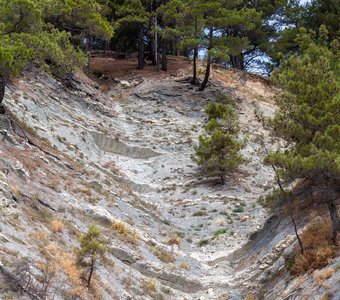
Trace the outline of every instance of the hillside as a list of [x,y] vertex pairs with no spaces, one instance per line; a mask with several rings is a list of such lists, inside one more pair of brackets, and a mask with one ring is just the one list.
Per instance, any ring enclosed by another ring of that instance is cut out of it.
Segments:
[[[176,58],[169,58],[169,73],[146,67],[143,71],[135,70],[133,60],[120,61],[101,57],[92,60],[90,77],[79,71],[65,85],[43,72],[35,70],[28,72],[10,85],[4,100],[7,110],[6,115],[1,115],[0,158],[0,299],[70,299],[74,296],[85,299],[256,299],[260,293],[267,299],[319,299],[329,292],[336,298],[340,293],[336,284],[339,280],[339,259],[334,259],[328,266],[335,271],[320,284],[317,273],[294,279],[282,271],[272,284],[261,289],[270,278],[285,267],[285,256],[296,244],[293,227],[288,217],[284,213],[271,217],[274,222],[265,224],[269,214],[256,201],[275,186],[274,171],[262,163],[267,150],[275,149],[284,143],[271,135],[259,116],[272,116],[275,110],[273,97],[278,90],[265,79],[214,65],[211,83],[202,93],[182,79],[190,75],[190,62]],[[241,135],[247,139],[247,146],[242,151],[246,161],[237,172],[228,175],[226,186],[219,185],[199,174],[196,165],[189,159],[205,121],[204,109],[208,102],[214,100],[221,92],[235,99],[241,127]],[[82,284],[75,261],[74,252],[79,245],[78,237],[87,231],[90,224],[97,224],[109,243],[109,251],[96,270],[93,286],[89,290]],[[317,216],[299,221],[300,229]],[[267,224],[262,234],[255,233]],[[256,243],[248,244],[251,236]]]

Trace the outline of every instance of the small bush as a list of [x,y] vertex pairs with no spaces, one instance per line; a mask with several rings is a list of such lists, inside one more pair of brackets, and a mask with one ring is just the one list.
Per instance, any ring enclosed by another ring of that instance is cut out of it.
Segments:
[[214,230],[213,235],[216,237],[223,234],[227,233],[227,230],[225,229],[220,229],[215,231]]
[[234,213],[240,213],[244,212],[244,208],[241,206],[239,206],[234,209],[233,210]]
[[198,246],[201,247],[209,244],[210,241],[207,239],[202,239],[204,240],[200,240],[198,243]]
[[194,215],[191,215],[195,217],[200,216],[208,216],[208,213],[202,210],[200,211],[198,211],[192,214]]
[[167,287],[164,286],[163,285],[160,289],[162,293],[167,294],[165,295],[170,295],[171,293],[171,289]]

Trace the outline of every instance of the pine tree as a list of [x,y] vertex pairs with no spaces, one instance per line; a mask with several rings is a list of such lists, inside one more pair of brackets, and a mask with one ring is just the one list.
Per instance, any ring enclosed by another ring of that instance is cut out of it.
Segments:
[[210,75],[210,70],[212,62],[229,61],[231,54],[235,56],[239,54],[248,46],[249,42],[248,38],[238,35],[233,36],[228,34],[225,28],[232,26],[239,26],[248,30],[254,29],[257,25],[257,21],[260,15],[254,8],[244,8],[240,9],[238,6],[239,2],[238,0],[231,1],[221,0],[201,1],[200,6],[201,12],[204,18],[204,26],[206,34],[203,39],[203,44],[205,45],[207,53],[206,56],[206,70],[204,79],[199,89],[200,91],[204,90],[208,82]]
[[336,241],[337,232],[340,231],[340,224],[335,204],[336,192],[332,183],[340,174],[340,98],[339,45],[338,41],[334,40],[330,49],[328,45],[328,34],[325,26],[321,26],[318,40],[313,39],[312,35],[307,33],[305,29],[301,29],[297,42],[302,53],[290,56],[274,74],[275,82],[284,90],[277,100],[278,110],[272,122],[273,127],[277,135],[290,142],[290,147],[284,151],[279,151],[272,153],[266,158],[266,162],[277,167],[279,177],[290,182],[298,178],[304,178],[319,187],[324,186],[325,190],[322,194],[326,199],[333,226],[333,240]]
[[[71,43],[78,39],[82,40],[86,37],[97,37],[105,39],[109,39],[112,35],[113,29],[109,23],[101,14],[102,6],[94,1],[76,0],[71,0],[63,1],[59,0],[53,1],[31,0],[0,0],[0,104],[4,96],[6,84],[11,77],[17,76],[31,63],[50,71],[55,75],[62,76],[66,73],[70,72],[76,67],[83,67],[86,62],[85,55]],[[78,45],[83,43],[78,40]]]
[[244,161],[240,152],[244,145],[242,141],[237,141],[237,136],[239,132],[239,128],[237,115],[231,107],[221,103],[210,103],[206,110],[209,120],[205,129],[207,134],[199,136],[199,145],[194,146],[195,154],[192,155],[192,160],[200,166],[203,173],[213,177],[218,175],[221,184],[225,184],[225,177],[227,173],[234,170]]
[[86,272],[88,273],[87,282],[88,287],[90,286],[92,277],[99,260],[104,256],[107,250],[107,244],[103,239],[100,231],[98,227],[92,224],[89,228],[87,233],[83,235],[80,239],[80,247],[77,251],[77,260],[79,265],[85,268]]
[[125,24],[132,24],[138,32],[138,64],[137,68],[142,70],[145,64],[144,57],[144,42],[145,28],[149,21],[150,14],[146,10],[145,4],[140,0],[125,0],[123,5],[119,7],[117,14],[121,17],[117,21],[116,26],[122,26]]

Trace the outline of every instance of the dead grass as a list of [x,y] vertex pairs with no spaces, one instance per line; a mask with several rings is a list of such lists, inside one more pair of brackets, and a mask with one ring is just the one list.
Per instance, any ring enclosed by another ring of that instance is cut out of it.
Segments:
[[64,223],[62,221],[55,219],[50,222],[50,229],[55,233],[59,233],[63,231],[64,227]]
[[152,295],[156,294],[157,290],[157,285],[155,281],[151,279],[148,280],[143,282],[143,289],[147,294]]
[[179,246],[181,241],[181,239],[177,236],[172,236],[174,237],[170,237],[166,242],[167,245],[173,245],[171,246],[175,245]]
[[50,243],[45,246],[41,248],[41,252],[43,259],[37,262],[36,266],[42,274],[42,278],[47,278],[49,279],[47,288],[53,291],[55,287],[60,286],[66,287],[72,298],[77,298],[84,299],[86,291],[86,287],[81,277],[81,270],[77,267],[75,259],[72,255],[59,247],[55,243]]
[[319,286],[323,286],[323,287],[327,288],[329,287],[327,283],[326,284],[326,280],[333,276],[334,272],[335,274],[335,269],[333,268],[328,268],[328,269],[317,271],[315,272],[314,277],[315,280]]
[[189,270],[189,266],[185,263],[181,263],[180,266],[180,268],[185,270]]
[[302,241],[304,249],[304,254],[298,253],[299,249],[297,248],[295,249],[296,253],[292,260],[292,264],[290,270],[293,275],[300,275],[305,273],[309,271],[313,271],[324,267],[331,262],[331,261],[336,255],[336,249],[332,243],[331,239],[332,235],[331,223],[324,220],[323,221],[312,224],[301,236]]
[[89,196],[89,197],[92,196],[92,193],[90,189],[86,188],[77,188],[73,190],[73,193],[79,193]]
[[120,238],[134,245],[138,245],[138,237],[137,233],[133,230],[129,229],[123,222],[119,221],[116,221],[112,223],[112,228],[118,233]]
[[171,263],[176,261],[176,260],[172,254],[166,250],[160,247],[153,247],[152,251],[154,255],[158,257],[162,262],[167,263]]

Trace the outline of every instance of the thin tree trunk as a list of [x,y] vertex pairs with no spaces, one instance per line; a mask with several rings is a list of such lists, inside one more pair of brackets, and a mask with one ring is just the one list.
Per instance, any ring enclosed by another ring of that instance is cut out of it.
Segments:
[[223,186],[225,183],[225,175],[224,174],[220,176],[220,181]]
[[167,71],[167,66],[168,68],[167,63],[167,41],[163,40],[162,58],[162,69],[163,71]]
[[[300,248],[302,254],[304,253],[304,249],[302,241],[298,232],[297,227],[294,216],[292,212],[293,207],[293,203],[291,198],[289,198],[289,200],[291,207],[287,208],[289,209],[289,214],[291,218],[294,228],[295,234],[297,238]],[[275,174],[275,178],[279,187],[281,192],[285,194],[286,192],[281,183],[281,181],[276,169],[276,168],[272,163],[271,166]],[[267,155],[269,155],[269,152],[264,143],[263,142],[263,146]]]
[[326,188],[327,206],[329,211],[330,217],[332,224],[332,241],[335,246],[337,243],[337,236],[340,231],[340,222],[339,217],[337,213],[337,208],[335,202],[336,198],[336,194],[333,190],[329,179],[327,178]]
[[89,277],[88,276],[87,286],[90,287],[92,277],[94,269],[94,260],[91,260],[91,267]]
[[302,256],[304,254],[304,250],[302,242],[298,233],[297,226],[295,220],[295,219],[291,210],[289,210],[289,214],[291,218],[294,228],[295,233],[300,247],[301,252]]
[[155,52],[154,54],[157,68],[158,70],[158,41],[157,26],[158,26],[157,23],[157,15],[156,13],[155,20],[155,44],[154,49],[155,47]]
[[6,82],[4,78],[0,75],[0,104],[2,103],[5,93]]
[[197,76],[197,66],[198,52],[198,48],[196,47],[194,48],[193,65],[193,76],[191,80],[191,84],[195,85],[199,83]]
[[211,50],[213,46],[212,43],[213,33],[213,29],[211,26],[209,33],[209,42],[207,58],[207,64],[206,68],[205,77],[199,89],[199,91],[203,91],[206,87],[207,84],[209,80],[210,75],[211,63],[211,57],[210,50]]
[[236,55],[238,56],[231,56],[231,59],[232,67],[239,70],[243,70],[241,55]]
[[337,209],[333,199],[329,199],[327,202],[327,204],[329,211],[332,224],[332,240],[334,245],[338,244],[337,243],[337,236],[339,231],[340,233],[340,225],[339,218],[337,214]]
[[139,25],[138,40],[138,67],[136,67],[140,70],[143,69],[144,65],[144,50],[143,33],[143,29],[141,24]]
[[[191,81],[191,84],[195,85],[200,83],[197,77],[197,69],[198,51],[198,46],[195,46],[194,49],[193,66],[193,76]],[[195,38],[197,38],[198,34],[198,25],[197,18],[195,18]]]
[[0,76],[0,114],[4,114],[5,113],[5,109],[3,105],[2,106],[2,102],[3,100],[5,95],[6,81],[4,78],[5,77]]

